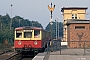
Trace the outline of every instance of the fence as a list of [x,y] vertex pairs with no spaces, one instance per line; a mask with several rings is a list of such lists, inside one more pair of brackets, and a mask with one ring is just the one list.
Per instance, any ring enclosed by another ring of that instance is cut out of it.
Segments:
[[90,55],[90,41],[85,40],[83,41],[77,41],[79,40],[72,41],[68,41],[66,42],[67,44],[68,45],[64,44],[62,46],[63,41],[62,43],[61,40],[53,40],[53,43],[51,47],[49,45],[47,48],[47,52],[50,52],[51,55],[59,55],[57,54],[61,55],[59,54],[66,55]]

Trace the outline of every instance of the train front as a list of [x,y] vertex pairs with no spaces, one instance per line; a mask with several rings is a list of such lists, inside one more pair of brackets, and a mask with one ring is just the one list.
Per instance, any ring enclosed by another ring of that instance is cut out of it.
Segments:
[[[15,49],[17,52],[28,51],[38,51],[38,49],[42,48],[41,36],[40,38],[41,34],[41,33],[39,29],[35,29],[29,28],[23,27],[25,28],[21,27],[23,28],[16,28],[15,31],[15,36],[14,45]],[[39,36],[36,36],[37,35]]]

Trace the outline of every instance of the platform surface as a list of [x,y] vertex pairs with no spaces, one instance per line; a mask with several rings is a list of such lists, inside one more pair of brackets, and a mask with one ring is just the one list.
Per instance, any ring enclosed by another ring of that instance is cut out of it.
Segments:
[[76,55],[50,55],[48,60],[90,60],[90,56],[86,55],[80,55],[82,56],[78,55],[80,56]]

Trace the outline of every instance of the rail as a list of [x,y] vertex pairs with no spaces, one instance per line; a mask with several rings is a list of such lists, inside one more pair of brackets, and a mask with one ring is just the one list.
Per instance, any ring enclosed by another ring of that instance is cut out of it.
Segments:
[[17,55],[19,54],[17,53],[13,53],[8,57],[3,60],[8,60]]

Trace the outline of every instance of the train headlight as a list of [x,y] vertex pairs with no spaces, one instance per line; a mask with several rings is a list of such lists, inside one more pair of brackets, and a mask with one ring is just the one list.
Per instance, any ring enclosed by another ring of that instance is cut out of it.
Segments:
[[23,43],[20,41],[17,43],[20,45]]
[[34,44],[37,45],[39,43],[36,41],[34,41]]

